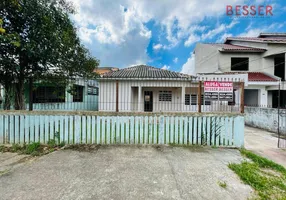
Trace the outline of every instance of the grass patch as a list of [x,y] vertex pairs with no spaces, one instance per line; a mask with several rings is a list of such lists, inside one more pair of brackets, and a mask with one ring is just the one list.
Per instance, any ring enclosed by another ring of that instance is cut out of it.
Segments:
[[233,170],[240,178],[243,182],[251,186],[257,193],[259,199],[271,199],[286,200],[286,169],[282,166],[272,161],[257,155],[247,150],[244,149],[240,151],[242,155],[250,159],[252,161],[244,161],[238,165],[233,163],[229,164],[229,168]]
[[219,181],[218,184],[219,186],[225,189],[227,186],[226,182],[225,181],[221,182],[223,181]]
[[39,142],[35,142],[33,143],[32,143],[26,146],[25,153],[26,154],[34,154],[32,153],[36,152],[40,151],[40,143]]
[[11,146],[7,146],[1,145],[0,148],[0,152],[11,152],[21,154],[27,154],[33,156],[39,156],[47,154],[57,150],[64,146],[65,146],[65,142],[63,142],[59,143],[54,140],[51,140],[47,142],[47,145],[41,144],[38,142],[32,142],[34,143],[19,145],[21,144],[14,144]]
[[276,163],[270,160],[263,157],[257,155],[252,152],[245,149],[241,149],[243,150],[240,150],[241,154],[250,159],[255,163],[256,163],[260,166],[259,167],[265,168],[269,168],[278,171],[282,173],[286,176],[286,170],[283,166]]

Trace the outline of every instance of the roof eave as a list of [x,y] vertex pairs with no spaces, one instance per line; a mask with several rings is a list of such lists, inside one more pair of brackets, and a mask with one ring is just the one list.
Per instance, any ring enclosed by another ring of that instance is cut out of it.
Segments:
[[174,78],[147,78],[149,77],[141,78],[137,78],[133,77],[135,78],[118,77],[104,77],[98,78],[99,82],[101,80],[176,80],[185,81],[196,80],[196,77],[194,76],[190,76],[192,77],[188,77]]
[[263,53],[267,50],[227,50],[223,49],[218,51],[223,52],[239,52],[254,53]]
[[224,44],[231,44],[228,42],[233,41],[240,41],[249,42],[264,43],[282,43],[282,44],[286,43],[286,41],[271,41],[263,40],[265,41],[261,40],[253,40],[249,39],[233,38],[229,38],[225,40]]

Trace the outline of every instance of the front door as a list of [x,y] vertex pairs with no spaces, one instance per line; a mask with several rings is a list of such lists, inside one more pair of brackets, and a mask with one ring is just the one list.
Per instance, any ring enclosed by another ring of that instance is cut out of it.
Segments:
[[153,110],[153,92],[151,91],[144,91],[144,111],[147,112],[152,112]]

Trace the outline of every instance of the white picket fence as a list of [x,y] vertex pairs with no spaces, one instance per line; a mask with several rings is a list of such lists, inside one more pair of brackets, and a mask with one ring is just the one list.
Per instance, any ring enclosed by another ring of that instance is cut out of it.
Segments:
[[108,116],[86,115],[50,115],[4,114],[0,114],[0,144],[29,143],[35,142],[46,143],[52,139],[69,144],[156,144],[203,145],[242,147],[244,144],[244,117],[239,115],[235,116],[207,115],[203,115],[177,116],[151,115],[145,116]]

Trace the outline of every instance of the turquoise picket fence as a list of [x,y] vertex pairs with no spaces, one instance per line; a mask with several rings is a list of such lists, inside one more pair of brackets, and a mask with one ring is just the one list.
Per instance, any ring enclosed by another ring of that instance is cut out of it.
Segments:
[[75,114],[71,115],[67,114],[60,115],[56,114],[42,114],[37,113],[27,114],[3,112],[0,115],[0,144],[28,143],[39,142],[44,144],[53,139],[70,144],[167,144],[190,145],[229,146],[227,147],[242,147],[244,144],[244,117],[240,115],[218,115],[214,114],[210,115],[204,114],[199,115],[175,114],[171,115],[155,114],[142,115],[118,116],[114,116],[87,114]]

